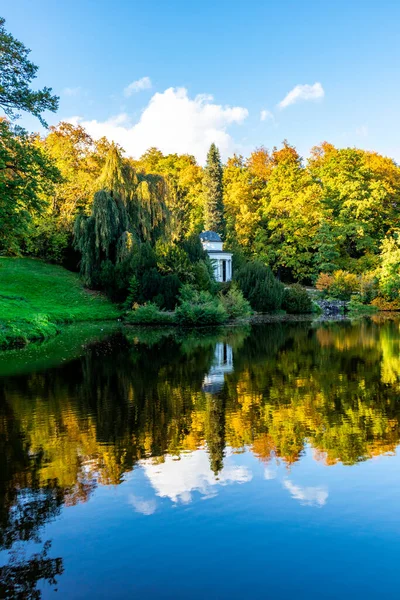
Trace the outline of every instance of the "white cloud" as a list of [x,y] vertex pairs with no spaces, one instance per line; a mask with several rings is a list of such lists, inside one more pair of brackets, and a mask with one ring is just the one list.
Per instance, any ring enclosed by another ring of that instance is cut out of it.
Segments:
[[124,96],[129,97],[138,92],[144,90],[149,89],[153,86],[152,85],[150,78],[146,76],[129,84],[124,90]]
[[300,501],[300,503],[305,505],[322,507],[326,503],[328,496],[328,492],[325,488],[321,487],[303,487],[296,485],[292,482],[287,479],[283,481],[283,485],[290,493],[293,498]]
[[131,504],[135,510],[135,511],[147,516],[152,515],[156,510],[156,503],[155,499],[145,500],[132,494],[130,494],[128,500],[129,504]]
[[247,467],[235,465],[224,467],[216,478],[210,468],[208,455],[203,449],[189,454],[184,454],[178,459],[168,455],[162,464],[152,464],[151,460],[142,461],[141,465],[158,497],[168,498],[173,502],[190,503],[192,499],[192,491],[198,491],[204,497],[210,497],[216,494],[215,486],[236,483],[241,484],[251,481],[252,475]]
[[274,116],[271,111],[267,110],[261,110],[260,115],[260,120],[263,121],[275,121]]
[[313,101],[321,99],[324,97],[325,93],[321,83],[317,82],[312,85],[307,84],[301,85],[296,85],[285,97],[278,105],[280,109],[285,108],[300,101]]
[[267,480],[272,480],[276,478],[277,477],[277,473],[276,470],[274,470],[268,467],[267,466],[264,470],[264,478]]
[[150,147],[155,146],[165,153],[192,153],[200,163],[204,163],[209,146],[213,142],[218,146],[223,157],[226,157],[237,148],[231,136],[227,131],[230,126],[242,123],[248,116],[247,108],[240,107],[223,106],[213,103],[212,95],[198,95],[192,99],[185,88],[169,88],[163,92],[154,94],[137,123],[131,124],[128,115],[123,113],[102,122],[95,120],[88,121],[76,117],[67,120],[83,125],[92,137],[97,138],[104,136],[120,144],[130,156],[138,158]]
[[81,87],[77,86],[79,87],[67,87],[62,90],[62,95],[70,97],[72,97],[80,95],[81,91]]

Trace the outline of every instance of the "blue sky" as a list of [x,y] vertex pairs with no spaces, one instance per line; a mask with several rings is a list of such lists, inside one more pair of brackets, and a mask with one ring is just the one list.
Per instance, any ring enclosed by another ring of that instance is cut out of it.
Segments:
[[[16,1],[3,0],[0,13],[6,18],[6,28],[33,50],[30,58],[40,66],[37,86],[48,85],[61,97],[58,114],[47,116],[50,125],[64,119],[83,123],[94,137],[104,134],[121,143],[129,155],[138,156],[150,145],[158,145],[163,151],[192,152],[202,163],[209,143],[215,140],[225,157],[235,151],[247,155],[254,147],[262,144],[271,148],[286,138],[306,157],[312,146],[326,139],[338,146],[357,146],[381,152],[400,161],[399,77],[400,51],[400,2],[384,0],[378,3],[367,0],[286,2],[222,0],[196,2],[175,0],[106,2],[102,0]],[[25,116],[22,123],[30,129],[40,129],[36,121]],[[287,95],[297,86],[302,86],[284,102]],[[261,121],[261,111],[267,111]]]

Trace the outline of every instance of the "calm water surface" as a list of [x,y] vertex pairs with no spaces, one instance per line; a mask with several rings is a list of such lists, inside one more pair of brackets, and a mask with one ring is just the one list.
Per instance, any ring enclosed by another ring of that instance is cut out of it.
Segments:
[[98,332],[96,340],[73,328],[53,342],[0,356],[0,598],[158,598],[163,599],[400,598],[400,458],[400,320],[375,318],[361,322],[273,324],[181,335],[167,331]]

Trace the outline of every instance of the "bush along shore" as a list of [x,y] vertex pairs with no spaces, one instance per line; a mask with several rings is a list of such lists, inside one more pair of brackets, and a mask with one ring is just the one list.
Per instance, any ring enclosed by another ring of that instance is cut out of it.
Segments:
[[189,284],[182,286],[178,300],[178,305],[174,311],[163,310],[155,303],[149,302],[142,305],[133,304],[132,309],[127,311],[124,319],[126,323],[137,325],[171,325],[188,327],[205,326],[214,326],[234,321],[248,320],[255,312],[273,314],[283,317],[287,313],[296,315],[303,314],[309,314],[320,311],[306,290],[298,284],[285,288],[272,274],[269,268],[258,262],[248,263],[239,270],[237,280],[223,285],[219,293],[212,295],[209,291],[199,290]]
[[120,315],[120,310],[101,294],[85,290],[77,274],[70,272],[59,266],[47,264],[40,260],[25,258],[0,258],[0,348],[23,346],[30,342],[47,339],[57,334],[63,324],[82,322],[116,320]]

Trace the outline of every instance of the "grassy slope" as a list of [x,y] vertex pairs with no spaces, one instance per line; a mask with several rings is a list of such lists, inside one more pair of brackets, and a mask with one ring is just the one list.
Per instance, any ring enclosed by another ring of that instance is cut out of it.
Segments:
[[7,346],[13,344],[24,344],[31,340],[44,339],[58,332],[60,323],[114,319],[120,316],[117,308],[100,295],[91,293],[84,289],[77,275],[55,265],[50,265],[38,260],[26,258],[0,258],[0,346]]

